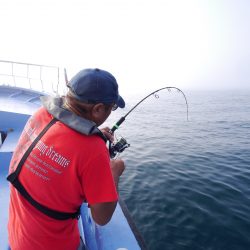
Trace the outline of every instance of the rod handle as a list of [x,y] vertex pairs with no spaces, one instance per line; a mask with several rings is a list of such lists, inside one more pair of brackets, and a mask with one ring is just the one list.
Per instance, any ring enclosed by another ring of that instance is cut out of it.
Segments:
[[112,128],[110,131],[111,134],[113,134],[116,129],[118,129],[121,124],[125,121],[125,117],[121,117],[118,121]]

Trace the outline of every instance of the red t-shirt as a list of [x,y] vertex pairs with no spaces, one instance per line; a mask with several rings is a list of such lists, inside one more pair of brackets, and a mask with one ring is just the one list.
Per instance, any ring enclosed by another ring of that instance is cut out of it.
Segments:
[[[85,199],[90,204],[116,201],[118,197],[111,171],[109,155],[104,141],[99,137],[95,135],[89,136],[84,135],[70,128],[58,121],[47,132],[40,140],[31,152],[23,166],[19,178],[20,181],[29,194],[38,202],[52,209],[63,212],[75,212]],[[61,221],[49,217],[42,213],[34,207],[24,198],[19,193],[11,184],[8,231],[9,231],[9,242],[12,250],[55,250],[76,250],[79,244],[79,239],[78,224],[76,219],[70,219]],[[44,108],[40,108],[37,112],[27,123],[18,143],[17,147],[13,155],[10,166],[10,172],[13,172],[24,153],[32,142],[44,127],[48,124],[52,117]]]

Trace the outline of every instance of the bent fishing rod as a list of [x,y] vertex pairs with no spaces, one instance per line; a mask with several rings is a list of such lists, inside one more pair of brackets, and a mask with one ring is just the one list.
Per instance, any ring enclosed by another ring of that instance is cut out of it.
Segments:
[[[181,93],[185,99],[186,105],[187,121],[188,119],[188,104],[187,99],[183,91],[180,89],[176,87],[164,87],[154,91],[142,99],[135,105],[123,116],[115,123],[109,132],[111,133],[109,134],[114,134],[114,133],[125,120],[128,115],[139,105],[145,100],[149,97],[153,95],[157,98],[159,98],[158,94],[156,93],[165,89],[167,89],[170,93],[172,89],[174,89]],[[110,157],[113,158],[119,153],[123,152],[124,150],[130,146],[124,138],[123,137],[115,143],[113,143],[109,142],[109,149]]]

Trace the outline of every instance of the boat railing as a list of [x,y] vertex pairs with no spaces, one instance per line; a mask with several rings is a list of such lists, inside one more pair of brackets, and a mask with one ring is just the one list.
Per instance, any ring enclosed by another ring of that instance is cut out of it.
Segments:
[[55,66],[49,66],[45,65],[28,63],[0,60],[0,84],[5,85],[16,87],[26,88],[34,90],[52,94],[61,94],[65,91],[61,83],[60,85],[60,72],[59,67]]

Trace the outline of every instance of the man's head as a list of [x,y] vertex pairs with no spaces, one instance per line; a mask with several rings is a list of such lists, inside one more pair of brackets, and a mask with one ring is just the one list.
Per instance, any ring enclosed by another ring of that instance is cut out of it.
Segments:
[[123,108],[125,107],[125,103],[121,96],[119,95],[118,90],[118,85],[114,76],[108,72],[103,70],[97,69],[84,69],[79,72],[69,81],[68,86],[72,95],[77,99],[82,102],[92,104],[101,103],[106,104],[110,104],[115,103],[118,107]]
[[113,75],[106,71],[98,69],[84,69],[77,73],[68,83],[69,91],[67,96],[67,100],[74,104],[73,109],[76,108],[80,111],[82,106],[84,112],[85,110],[89,114],[82,115],[86,118],[94,121],[99,125],[105,121],[114,107],[125,108],[125,103],[123,99],[118,92],[118,85]]

